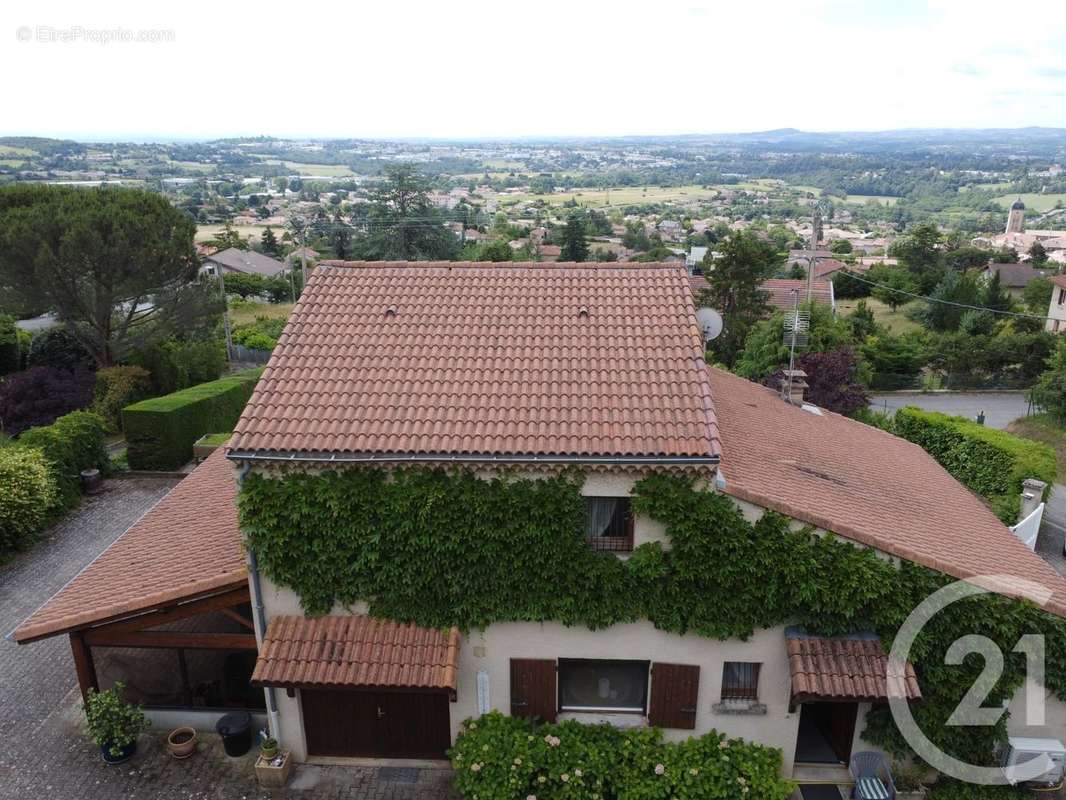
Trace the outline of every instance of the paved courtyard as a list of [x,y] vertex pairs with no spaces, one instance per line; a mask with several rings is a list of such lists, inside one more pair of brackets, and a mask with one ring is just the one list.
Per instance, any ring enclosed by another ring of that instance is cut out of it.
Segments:
[[[98,749],[84,737],[79,697],[67,638],[59,637],[26,645],[0,640],[0,682],[5,694],[0,710],[0,799],[115,800],[122,797],[143,800],[252,800],[258,798],[302,798],[306,800],[443,800],[453,798],[448,770],[408,770],[380,772],[373,768],[300,766],[285,792],[260,791],[254,777],[252,755],[238,760],[225,757],[215,734],[202,734],[198,755],[187,761],[175,761],[166,753],[164,733],[153,732],[141,738],[139,754],[122,766],[103,765]],[[174,486],[175,480],[150,479],[107,480],[105,492],[85,499],[73,513],[49,531],[35,547],[0,568],[0,633],[5,635],[73,577]]]

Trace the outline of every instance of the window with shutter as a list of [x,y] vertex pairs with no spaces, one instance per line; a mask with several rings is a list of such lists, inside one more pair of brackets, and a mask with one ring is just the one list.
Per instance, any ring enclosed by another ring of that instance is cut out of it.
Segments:
[[664,728],[695,729],[698,698],[699,676],[700,669],[698,665],[689,665],[658,663],[653,663],[651,671],[651,682],[648,718],[653,725]]
[[555,722],[557,709],[556,662],[551,659],[510,659],[510,701],[511,715],[519,717],[537,717],[546,722]]

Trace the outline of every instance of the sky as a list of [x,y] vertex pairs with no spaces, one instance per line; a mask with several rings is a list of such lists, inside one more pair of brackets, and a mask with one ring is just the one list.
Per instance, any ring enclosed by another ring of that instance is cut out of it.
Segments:
[[570,0],[459,2],[286,2],[64,2],[5,0],[0,6],[0,75],[5,75],[0,133],[96,140],[168,140],[250,135],[295,137],[456,138],[653,135],[754,131],[786,127],[818,131],[1045,126],[1066,128],[1066,2],[1059,0],[792,0],[609,2]]

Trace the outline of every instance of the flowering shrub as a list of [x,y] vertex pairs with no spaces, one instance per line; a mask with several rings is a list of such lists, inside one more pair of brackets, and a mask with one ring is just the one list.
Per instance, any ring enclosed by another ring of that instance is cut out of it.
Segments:
[[467,800],[607,800],[784,800],[795,786],[780,778],[780,750],[729,738],[714,732],[678,743],[665,742],[659,729],[619,730],[607,725],[584,725],[572,721],[535,727],[530,721],[493,712],[467,722],[449,754],[456,772],[455,785]]

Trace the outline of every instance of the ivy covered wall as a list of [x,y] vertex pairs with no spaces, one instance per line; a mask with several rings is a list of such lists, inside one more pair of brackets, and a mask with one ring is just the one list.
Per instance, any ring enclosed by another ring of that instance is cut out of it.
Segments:
[[[265,575],[298,594],[306,614],[325,614],[335,605],[367,601],[371,614],[431,626],[458,625],[466,630],[504,621],[553,621],[596,628],[646,618],[661,629],[722,639],[749,636],[757,629],[797,623],[827,635],[872,628],[887,642],[916,604],[950,579],[914,564],[896,565],[832,535],[818,536],[810,527],[794,531],[786,518],[769,512],[750,524],[729,497],[696,487],[684,477],[653,475],[636,483],[634,511],[664,524],[671,548],[652,543],[639,546],[628,560],[590,549],[585,542],[581,475],[575,472],[536,480],[507,476],[485,481],[468,473],[421,469],[394,471],[357,469],[271,478],[257,473],[248,474],[239,497],[241,525]],[[974,762],[989,760],[994,742],[1005,735],[1005,719],[995,729],[950,727],[943,723],[982,670],[981,658],[972,655],[960,667],[944,665],[946,648],[962,634],[988,635],[1008,655],[1005,670],[985,702],[997,705],[1024,681],[1024,655],[1010,653],[1022,633],[1047,633],[1047,684],[1066,698],[1066,623],[1024,603],[986,594],[953,605],[933,619],[911,652],[925,700],[913,708],[920,726],[947,751]],[[869,714],[864,738],[900,755],[907,750],[886,709]]]

